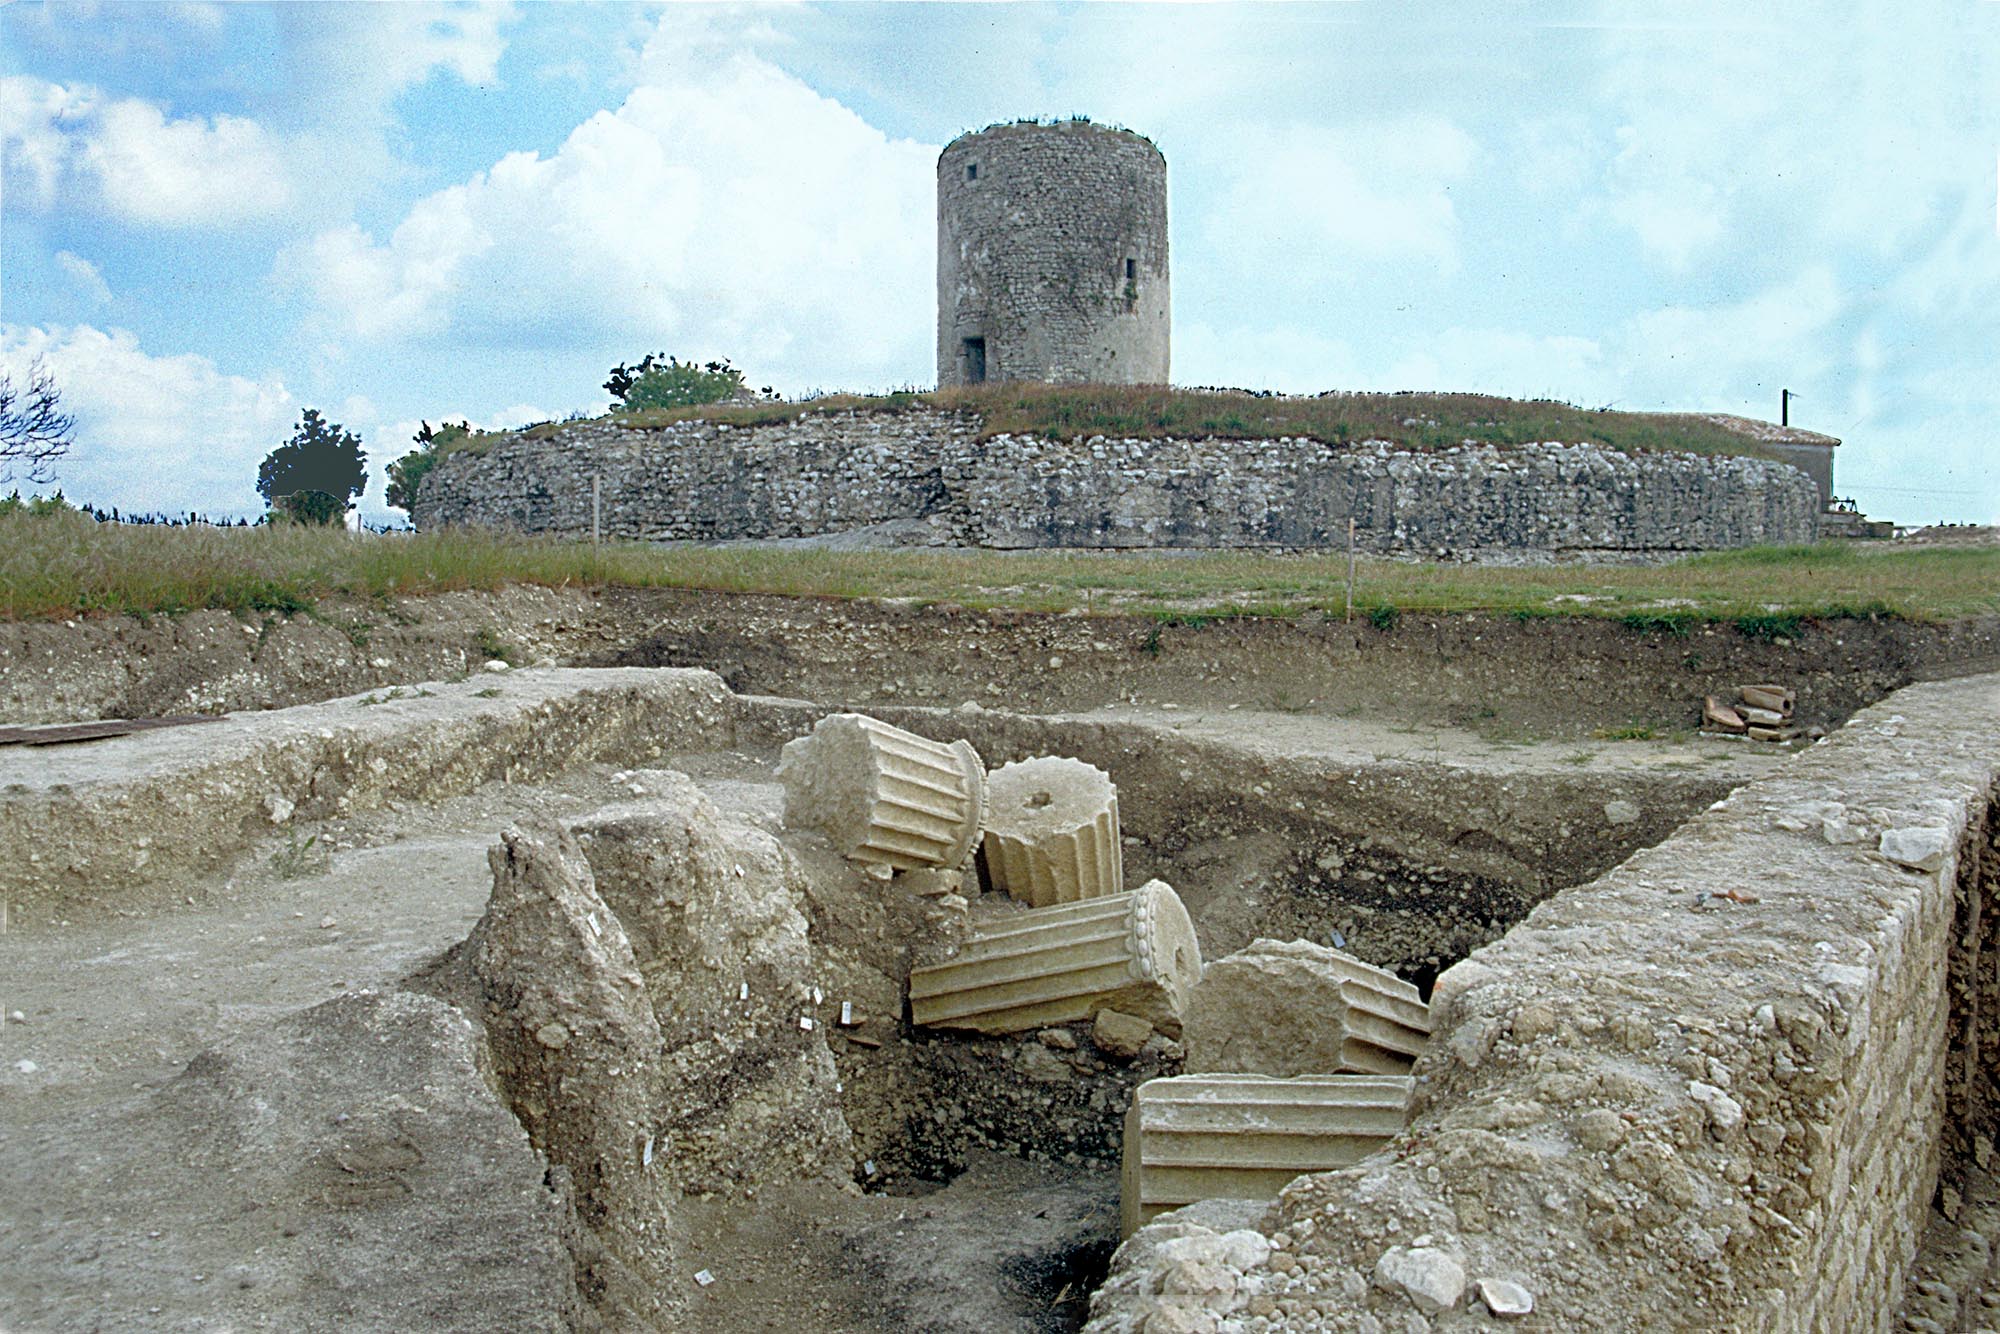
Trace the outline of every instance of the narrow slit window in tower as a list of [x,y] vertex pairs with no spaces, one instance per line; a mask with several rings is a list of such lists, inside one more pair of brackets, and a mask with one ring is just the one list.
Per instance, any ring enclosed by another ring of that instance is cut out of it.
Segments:
[[963,338],[962,343],[966,383],[983,383],[987,377],[986,354],[986,340],[982,336]]
[[966,169],[966,180],[971,181],[977,180],[978,175],[978,167],[976,163],[968,163]]
[[1136,260],[1128,256],[1125,260],[1125,278],[1128,284],[1136,281]]

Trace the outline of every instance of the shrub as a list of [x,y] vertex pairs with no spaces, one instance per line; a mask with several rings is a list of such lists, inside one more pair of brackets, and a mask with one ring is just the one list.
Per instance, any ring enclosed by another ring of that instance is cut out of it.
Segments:
[[49,496],[31,496],[24,499],[16,488],[8,497],[0,500],[0,515],[23,514],[34,517],[43,517],[76,511],[65,498],[60,490]]
[[735,397],[743,388],[744,376],[725,359],[700,365],[653,353],[630,368],[622,364],[612,368],[604,387],[617,401],[613,410],[624,411],[682,407],[722,402]]
[[272,497],[270,501],[272,522],[285,522],[322,526],[338,526],[342,523],[347,507],[345,499],[316,489],[306,489]]
[[[295,522],[340,523],[350,502],[366,488],[366,472],[361,439],[337,423],[325,420],[316,409],[307,408],[293,436],[264,459],[259,470],[257,490],[271,505],[274,518],[281,514]],[[301,493],[320,493],[321,499],[299,498]]]
[[389,505],[411,512],[419,484],[453,444],[470,436],[472,431],[468,420],[455,423],[446,421],[434,430],[424,421],[414,439],[419,448],[390,463],[386,470],[386,500]]

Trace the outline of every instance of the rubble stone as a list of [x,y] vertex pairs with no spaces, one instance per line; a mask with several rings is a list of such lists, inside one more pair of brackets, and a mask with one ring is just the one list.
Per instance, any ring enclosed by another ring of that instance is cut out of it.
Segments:
[[1493,1315],[1504,1317],[1522,1316],[1532,1313],[1534,1306],[1532,1293],[1522,1285],[1506,1280],[1482,1277],[1476,1284],[1476,1290],[1481,1301]]
[[1466,1278],[1463,1266],[1447,1252],[1430,1246],[1398,1247],[1391,1248],[1382,1255],[1375,1266],[1374,1277],[1377,1286],[1407,1295],[1424,1313],[1431,1314],[1454,1308],[1463,1294]]
[[684,774],[655,774],[653,799],[577,821],[572,827],[587,857],[601,898],[629,938],[638,972],[667,1048],[660,1062],[660,1090],[650,1126],[673,1150],[661,1157],[665,1170],[682,1189],[712,1190],[794,1179],[848,1175],[853,1145],[834,1090],[839,1078],[823,1028],[802,1026],[814,1004],[805,874],[772,835],[726,818]]
[[1281,1076],[1341,1073],[1406,1074],[1429,1038],[1430,1014],[1415,986],[1345,953],[1309,942],[1257,939],[1244,950],[1208,965],[1190,997],[1183,1036],[1190,1072],[1234,1072]]
[[[651,1311],[657,1302],[647,1293],[666,1290],[672,1263],[671,1191],[664,1177],[643,1164],[640,1141],[655,1115],[661,1035],[624,931],[597,894],[588,863],[566,830],[536,836],[509,828],[488,856],[495,880],[491,899],[469,942],[470,965],[483,993],[487,1042],[499,1084],[536,1148],[571,1176],[578,1215],[614,1258],[626,1302]],[[567,1036],[553,1044],[542,1036],[559,1026]]]
[[1092,1039],[1096,1046],[1107,1054],[1122,1060],[1129,1060],[1139,1055],[1148,1040],[1155,1036],[1155,1029],[1149,1021],[1109,1008],[1098,1010],[1093,1026]]
[[1881,833],[1878,847],[1883,856],[1900,865],[1927,872],[1935,872],[1941,868],[1950,850],[1950,840],[1946,829],[1932,826],[1887,829]]

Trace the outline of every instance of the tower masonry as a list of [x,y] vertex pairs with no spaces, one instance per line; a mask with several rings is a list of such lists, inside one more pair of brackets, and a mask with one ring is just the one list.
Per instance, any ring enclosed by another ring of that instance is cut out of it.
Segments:
[[1049,124],[1017,122],[966,134],[946,145],[938,161],[938,382],[940,387],[1003,380],[1165,385],[1170,377],[1170,325],[1166,161],[1144,136],[1079,120]]

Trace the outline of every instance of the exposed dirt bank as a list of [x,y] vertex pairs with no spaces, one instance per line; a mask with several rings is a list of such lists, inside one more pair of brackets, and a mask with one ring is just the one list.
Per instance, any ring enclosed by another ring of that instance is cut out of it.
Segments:
[[828,706],[870,703],[957,705],[969,699],[1028,712],[1076,712],[1121,702],[1243,708],[1464,726],[1492,735],[1574,737],[1609,728],[1692,729],[1703,697],[1754,679],[1778,679],[1798,688],[1802,721],[1830,726],[1902,684],[2000,669],[2000,617],[1932,625],[1867,620],[1812,623],[1765,640],[1725,624],[1676,633],[1587,619],[1404,615],[1390,627],[1318,617],[1168,624],[1146,616],[974,612],[948,607],[657,590],[559,590],[525,587],[325,606],[308,615],[242,618],[218,612],[0,625],[0,722],[28,723],[281,707],[408,681],[443,679],[497,656],[521,663],[710,667],[735,690],[812,699]]

